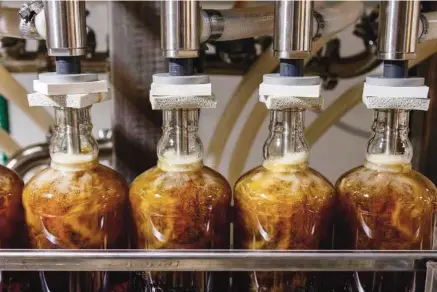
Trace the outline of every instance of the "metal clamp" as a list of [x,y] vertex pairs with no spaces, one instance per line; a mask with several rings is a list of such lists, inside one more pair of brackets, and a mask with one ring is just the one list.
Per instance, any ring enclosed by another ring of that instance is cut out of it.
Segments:
[[[224,30],[225,24],[224,18],[221,12],[217,10],[210,10],[206,9],[208,10],[202,10],[206,15],[205,17],[209,20],[210,28],[210,34],[207,38],[209,40],[215,40],[219,39],[222,35]],[[202,39],[206,38],[207,37],[202,35]]]
[[37,14],[44,10],[44,6],[42,1],[30,1],[23,4],[20,8],[18,14],[20,18],[20,31],[22,36],[26,38],[30,38],[39,40],[42,39],[36,28],[35,23],[35,18]]
[[326,24],[322,14],[314,10],[313,12],[313,16],[316,21],[317,25],[316,31],[313,36],[313,41],[316,41],[321,38],[324,33],[325,28]]
[[420,20],[422,24],[422,30],[420,35],[418,39],[419,44],[420,43],[425,41],[428,35],[429,31],[429,23],[428,19],[424,14],[420,14]]

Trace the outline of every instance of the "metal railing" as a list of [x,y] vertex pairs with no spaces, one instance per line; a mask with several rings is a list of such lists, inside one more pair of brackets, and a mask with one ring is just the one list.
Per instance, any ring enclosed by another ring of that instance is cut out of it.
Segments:
[[0,270],[15,270],[19,271],[28,270],[63,271],[135,271],[144,270],[167,271],[303,271],[426,271],[426,263],[437,262],[437,252],[431,251],[340,251],[240,251],[218,250],[214,251],[196,250],[99,250],[0,250]]

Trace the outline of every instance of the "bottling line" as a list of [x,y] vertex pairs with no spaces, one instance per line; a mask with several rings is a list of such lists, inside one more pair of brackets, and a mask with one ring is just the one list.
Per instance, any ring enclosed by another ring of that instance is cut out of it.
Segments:
[[[37,40],[44,44],[45,63],[37,65],[40,56],[20,67],[12,58],[0,59],[0,77],[8,80],[10,87],[0,86],[1,95],[26,94],[26,102],[15,101],[39,128],[49,131],[48,142],[20,149],[0,128],[1,147],[10,157],[0,172],[0,272],[0,290],[5,291],[127,291],[198,292],[363,291],[437,291],[437,256],[436,248],[437,176],[432,161],[433,147],[437,146],[432,130],[436,117],[435,60],[425,75],[417,65],[437,54],[437,13],[418,0],[373,2],[365,15],[361,1],[340,1],[317,10],[312,0],[279,0],[225,10],[203,9],[199,1],[189,0],[110,2],[111,42],[108,61],[96,56],[93,32],[87,27],[85,1],[28,1],[19,9],[0,7],[0,37]],[[307,164],[311,146],[334,122],[362,100],[367,109],[375,112],[364,165],[345,172],[334,185]],[[212,89],[209,64],[228,71],[240,58],[245,60],[249,77],[243,79],[213,133],[214,141],[205,152],[199,133],[199,117],[203,109],[215,108],[218,102]],[[251,113],[236,144],[239,152],[233,152],[227,179],[216,171],[223,156],[227,137],[250,96],[258,88],[260,102]],[[339,56],[335,41],[330,41],[337,33],[356,23],[354,33],[365,40],[366,52],[343,61]],[[101,130],[97,141],[91,133],[90,107],[112,97],[114,101],[114,117],[112,130]],[[382,75],[368,75],[364,84],[354,85],[323,111],[323,88],[335,87],[335,78],[350,77],[366,74],[381,65]],[[269,135],[262,151],[264,159],[261,165],[243,174],[244,163],[267,111],[270,115]],[[30,65],[43,71],[33,83],[33,92],[28,94],[6,72]],[[111,87],[91,69],[105,67],[110,63]],[[305,111],[320,111],[318,118],[305,130]],[[215,46],[224,63],[205,54],[207,44]],[[9,42],[9,54],[23,55],[21,42]],[[37,107],[54,107],[55,121]],[[238,50],[248,42],[262,52]]]

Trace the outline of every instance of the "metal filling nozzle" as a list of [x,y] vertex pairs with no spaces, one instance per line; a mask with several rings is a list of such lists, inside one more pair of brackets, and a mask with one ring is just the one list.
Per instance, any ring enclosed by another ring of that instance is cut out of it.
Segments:
[[49,0],[44,2],[46,16],[47,32],[47,48],[49,56],[80,56],[86,54],[86,26],[85,1],[74,0],[64,1]]
[[311,54],[311,48],[313,35],[312,31],[313,15],[313,2],[309,0],[294,1],[290,0],[282,0],[280,1],[276,1],[275,6],[274,40],[274,55],[281,59],[303,59],[307,57]]
[[394,0],[380,2],[379,28],[378,31],[378,58],[384,60],[407,60],[414,59],[416,56],[415,51],[418,38],[418,33],[420,9],[420,2],[416,0],[398,1]]
[[[67,1],[46,0],[44,4],[46,16],[47,32],[47,49],[49,56],[56,56],[56,74],[81,74],[80,56],[85,55],[87,47],[86,46],[87,35],[86,28],[86,20],[85,1],[73,0]],[[78,122],[77,110],[70,108],[64,108],[67,117],[66,121],[69,128],[67,140],[68,148],[68,153],[80,153],[80,134]]]
[[200,11],[199,2],[194,0],[189,0],[179,1],[171,0],[169,1],[163,1],[161,5],[161,47],[166,58],[196,58],[199,56],[200,42]]

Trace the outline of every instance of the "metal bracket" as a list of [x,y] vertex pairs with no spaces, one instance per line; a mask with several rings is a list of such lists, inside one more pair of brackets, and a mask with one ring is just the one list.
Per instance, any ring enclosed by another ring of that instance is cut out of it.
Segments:
[[44,9],[44,5],[42,1],[30,1],[23,4],[20,8],[18,13],[20,17],[20,29],[22,36],[27,37],[38,40],[42,39],[37,30],[35,26],[35,16],[39,13]]
[[437,290],[437,262],[433,261],[429,261],[428,263],[427,261],[426,268],[427,268],[426,275],[425,287],[424,292],[436,292]]

